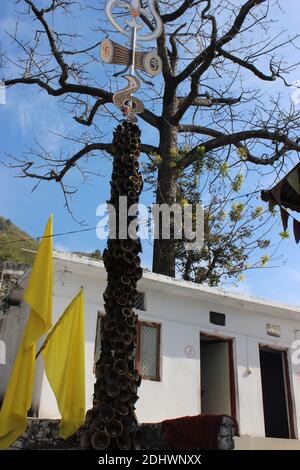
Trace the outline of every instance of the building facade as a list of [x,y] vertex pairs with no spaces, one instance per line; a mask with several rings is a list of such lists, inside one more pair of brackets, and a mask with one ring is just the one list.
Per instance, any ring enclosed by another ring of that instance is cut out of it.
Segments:
[[[297,352],[297,339],[300,346],[300,308],[280,304],[173,279],[146,271],[139,285],[139,294],[136,307],[139,318],[137,357],[137,366],[143,377],[137,404],[137,415],[140,422],[156,422],[171,418],[202,413],[223,413],[232,415],[237,419],[242,437],[237,444],[237,448],[278,448],[278,439],[285,443],[283,448],[300,448],[300,363],[300,356]],[[54,253],[54,283],[53,324],[82,286],[85,294],[85,338],[86,402],[87,408],[91,408],[94,382],[94,364],[99,352],[99,331],[100,319],[104,312],[102,295],[106,285],[106,273],[102,262],[64,253]],[[6,364],[0,365],[0,398],[4,394],[10,370],[28,313],[28,308],[22,302],[20,306],[12,307],[0,320],[0,339],[6,342]],[[44,418],[59,418],[56,402],[43,369],[42,357],[37,360],[37,368],[32,411],[32,415]]]

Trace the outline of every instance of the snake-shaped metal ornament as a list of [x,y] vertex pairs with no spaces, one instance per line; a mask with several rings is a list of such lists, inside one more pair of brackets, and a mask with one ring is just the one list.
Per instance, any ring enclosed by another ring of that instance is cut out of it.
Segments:
[[116,106],[120,108],[125,116],[129,117],[135,114],[141,114],[144,110],[144,106],[142,101],[131,95],[135,92],[140,88],[140,81],[135,76],[129,75],[125,75],[124,78],[129,82],[127,87],[116,92],[113,96],[113,101]]

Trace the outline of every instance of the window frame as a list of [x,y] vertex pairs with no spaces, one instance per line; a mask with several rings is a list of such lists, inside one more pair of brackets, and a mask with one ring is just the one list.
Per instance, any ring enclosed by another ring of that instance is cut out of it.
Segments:
[[[149,321],[145,320],[139,320],[137,326],[137,334],[136,357],[136,368],[138,372],[142,376],[142,380],[149,380],[159,382],[161,381],[161,324],[159,323]],[[156,360],[156,372],[155,376],[151,376],[143,375],[141,371],[141,332],[143,325],[155,328],[157,332],[157,337]]]

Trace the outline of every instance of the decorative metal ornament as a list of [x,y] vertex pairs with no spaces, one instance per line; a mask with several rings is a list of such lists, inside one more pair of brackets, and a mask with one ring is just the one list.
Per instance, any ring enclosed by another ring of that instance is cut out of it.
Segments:
[[144,110],[144,106],[141,100],[137,98],[132,96],[132,93],[136,92],[140,88],[140,84],[139,80],[135,77],[131,75],[127,75],[124,77],[128,82],[128,86],[121,90],[116,92],[113,96],[113,101],[115,105],[121,109],[124,115],[128,117],[134,114],[141,114]]
[[[163,25],[160,17],[155,7],[155,0],[148,0],[148,9],[151,15],[149,19],[148,11],[141,6],[140,0],[122,1],[124,0],[108,0],[106,7],[106,13],[109,20],[116,30],[128,38],[130,38],[130,49],[116,43],[107,38],[101,43],[100,50],[100,56],[104,63],[126,65],[122,71],[115,74],[117,76],[127,72],[130,67],[130,73],[124,76],[128,82],[128,86],[112,95],[114,104],[122,110],[123,114],[129,120],[134,121],[134,114],[141,114],[144,110],[143,102],[131,95],[140,88],[140,80],[134,76],[135,74],[145,83],[152,85],[152,83],[147,81],[139,74],[138,69],[153,77],[159,75],[162,70],[162,62],[159,56],[154,52],[147,52],[147,53],[136,51],[137,42],[142,41],[142,42],[151,41],[158,38],[161,34],[163,29]],[[127,10],[132,18],[125,18],[123,27],[115,18],[113,12],[114,6]],[[141,33],[145,25],[141,16],[146,17],[151,23],[153,27],[151,32],[145,34]]]
[[141,6],[140,0],[132,0],[131,3],[125,1],[119,0],[109,0],[106,6],[106,13],[108,18],[113,26],[122,34],[131,39],[131,32],[127,30],[118,23],[115,19],[112,11],[114,7],[119,7],[127,9],[131,15],[131,20],[125,19],[125,23],[129,26],[137,31],[136,36],[136,41],[151,41],[158,38],[161,35],[163,26],[161,19],[156,10],[155,5],[155,0],[148,0],[148,6],[154,21],[154,29],[149,33],[144,35],[137,33],[146,25],[142,22],[138,23],[138,19],[141,14],[147,16],[147,11],[143,8]]
[[[134,438],[137,427],[137,420],[134,412],[135,404],[138,399],[137,391],[141,378],[135,367],[134,361],[137,317],[134,312],[133,305],[136,295],[137,282],[141,275],[140,260],[141,243],[139,238],[126,240],[118,238],[108,240],[108,244],[103,256],[105,267],[107,271],[107,285],[104,295],[106,315],[101,322],[101,352],[95,368],[96,382],[94,386],[93,407],[86,415],[81,442],[82,448],[100,450],[121,448],[120,449],[134,448]],[[113,199],[118,219],[120,212],[119,198],[128,192],[128,188],[133,181],[135,185],[132,190],[134,197],[133,203],[138,204],[140,194],[142,187],[142,179],[139,169],[138,159],[141,147],[140,139],[141,131],[133,122],[123,121],[115,130],[112,146],[114,155],[110,203]],[[127,231],[132,219],[127,218]]]
[[[130,66],[131,50],[110,40],[111,39],[105,38],[102,42],[100,46],[100,54],[101,58],[105,63],[110,64],[114,64],[123,65],[128,67]],[[152,77],[156,76],[160,74],[162,70],[162,62],[159,56],[154,52],[142,52],[136,51],[135,56],[135,68],[140,70],[145,73],[146,73]]]

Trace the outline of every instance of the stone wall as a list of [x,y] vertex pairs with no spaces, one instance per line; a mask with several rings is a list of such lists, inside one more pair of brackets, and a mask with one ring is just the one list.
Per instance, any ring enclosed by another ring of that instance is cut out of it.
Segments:
[[48,449],[79,449],[79,433],[75,434],[73,437],[66,440],[59,438],[59,426],[60,420],[38,419],[32,418],[28,418],[28,425],[25,433],[9,448],[13,450],[27,450],[31,449],[35,450]]
[[[70,438],[66,440],[59,438],[59,426],[60,420],[41,419],[33,418],[28,418],[28,424],[27,429],[23,435],[9,448],[13,450],[18,450],[65,449],[80,450],[80,441],[79,432]],[[160,422],[154,424],[143,424],[139,425],[136,435],[135,444],[137,450],[145,449],[148,450],[167,450],[168,448],[166,437]],[[222,422],[219,430],[218,441],[218,449],[223,450],[231,450],[235,447],[233,438],[235,433],[234,421],[227,416]]]

